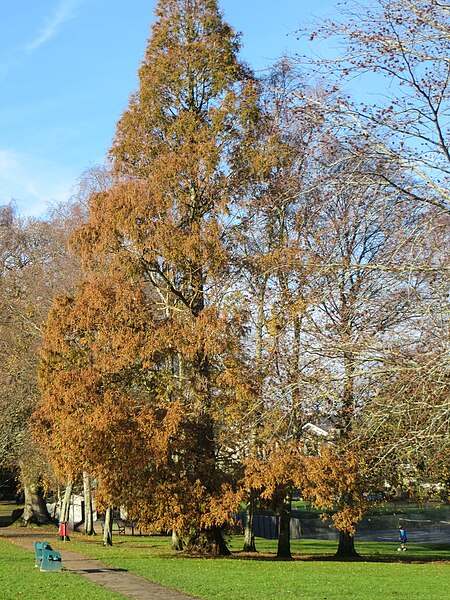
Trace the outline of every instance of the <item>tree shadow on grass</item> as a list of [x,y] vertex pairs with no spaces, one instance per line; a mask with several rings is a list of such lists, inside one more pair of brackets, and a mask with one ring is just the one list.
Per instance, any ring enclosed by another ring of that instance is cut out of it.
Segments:
[[2,514],[0,517],[0,527],[8,527],[10,526],[18,520],[22,516],[24,508],[17,508],[13,510],[12,510],[10,514]]
[[[450,564],[450,557],[429,556],[417,555],[403,555],[399,556],[395,555],[378,554],[366,555],[362,554],[355,557],[343,557],[332,554],[321,554],[307,555],[293,554],[291,559],[285,559],[279,558],[275,555],[263,555],[251,556],[244,553],[236,553],[235,558],[242,560],[264,561],[277,562],[285,560],[299,562],[336,562],[340,563],[345,562],[368,563],[395,563],[416,564],[431,563]],[[435,548],[438,550],[450,550],[450,546],[445,548]]]
[[117,568],[113,568],[105,567],[103,568],[79,569],[75,572],[82,573],[86,573],[90,574],[95,573],[117,573],[115,572],[124,573],[128,573],[128,569]]
[[[241,551],[232,551],[231,556],[217,557],[211,557],[210,555],[193,553],[161,554],[157,557],[165,559],[197,559],[232,560],[239,560],[259,562],[334,562],[341,563],[345,562],[364,563],[383,563],[424,564],[429,563],[450,564],[450,557],[429,556],[417,555],[403,555],[399,556],[382,554],[360,555],[356,557],[341,557],[334,554],[293,554],[291,558],[279,558],[275,554],[267,553],[248,553]],[[439,544],[426,548],[429,550],[450,551],[450,545]]]

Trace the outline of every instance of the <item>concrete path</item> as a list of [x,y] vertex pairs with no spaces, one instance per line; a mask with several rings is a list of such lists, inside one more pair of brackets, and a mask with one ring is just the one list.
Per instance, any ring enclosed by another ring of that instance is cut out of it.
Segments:
[[[149,581],[139,576],[132,574],[125,570],[111,568],[97,560],[86,557],[82,554],[67,550],[58,551],[62,556],[63,569],[77,573],[89,580],[111,590],[122,594],[127,597],[139,600],[193,600],[194,597],[164,587]],[[35,531],[19,528],[6,527],[0,529],[0,535],[21,547],[34,553],[34,541],[52,541],[43,534],[37,535]],[[34,558],[30,557],[30,564],[33,564]]]

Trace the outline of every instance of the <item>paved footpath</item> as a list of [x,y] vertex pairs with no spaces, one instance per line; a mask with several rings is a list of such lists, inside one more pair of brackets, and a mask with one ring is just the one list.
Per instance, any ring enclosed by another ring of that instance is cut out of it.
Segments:
[[[156,584],[136,575],[132,574],[125,570],[111,568],[97,560],[86,557],[82,554],[67,550],[58,551],[62,556],[64,570],[75,572],[89,580],[111,590],[122,594],[127,597],[139,600],[193,600],[194,597]],[[0,528],[0,535],[21,547],[34,553],[34,541],[43,541],[46,536],[38,535],[33,531],[20,528],[7,528]]]

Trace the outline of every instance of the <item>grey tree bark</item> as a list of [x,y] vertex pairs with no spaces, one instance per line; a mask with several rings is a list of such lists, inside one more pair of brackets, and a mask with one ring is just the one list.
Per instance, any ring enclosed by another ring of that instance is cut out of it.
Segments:
[[85,510],[84,529],[86,535],[92,535],[96,532],[94,530],[93,517],[93,507],[91,485],[91,478],[87,472],[83,472],[83,486],[84,492]]
[[23,481],[23,487],[25,499],[25,504],[22,519],[25,524],[30,524],[35,523],[40,525],[49,523],[51,519],[47,509],[40,484],[34,481]]
[[113,546],[112,537],[112,508],[108,507],[106,511],[105,516],[103,536],[103,546]]
[[247,504],[246,517],[246,521],[244,533],[244,543],[243,550],[246,552],[256,552],[255,536],[254,529],[254,516],[256,505],[256,493],[254,489],[251,489],[250,492],[249,500]]
[[70,504],[72,493],[73,487],[73,483],[69,480],[66,485],[65,491],[61,507],[59,520],[62,522],[68,522],[69,518]]
[[181,551],[183,550],[185,545],[183,540],[181,536],[174,530],[172,531],[171,546],[172,548],[177,551]]

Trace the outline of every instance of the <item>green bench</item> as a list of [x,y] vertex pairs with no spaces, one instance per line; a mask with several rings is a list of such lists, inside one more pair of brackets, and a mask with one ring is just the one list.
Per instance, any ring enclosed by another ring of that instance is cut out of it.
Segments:
[[35,555],[35,567],[40,567],[40,571],[61,571],[62,567],[62,559],[61,554],[55,551],[48,542],[40,542],[38,541],[34,543]]

